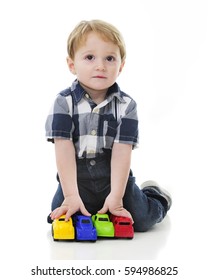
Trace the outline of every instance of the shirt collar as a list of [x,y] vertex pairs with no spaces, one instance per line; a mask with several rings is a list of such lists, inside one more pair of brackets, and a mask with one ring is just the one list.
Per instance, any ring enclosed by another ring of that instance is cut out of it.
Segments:
[[72,83],[71,90],[73,97],[75,103],[77,103],[81,100],[85,93],[85,91],[81,86],[78,81],[79,80],[76,80]]
[[[119,102],[126,103],[125,99],[123,97],[124,94],[123,93],[120,89],[117,83],[115,83],[108,89],[107,93],[107,97],[108,101],[110,101],[115,97],[121,101]],[[83,98],[86,92],[85,91],[80,84],[78,80],[75,80],[72,85],[71,87],[71,91],[73,96],[74,102],[77,103]]]

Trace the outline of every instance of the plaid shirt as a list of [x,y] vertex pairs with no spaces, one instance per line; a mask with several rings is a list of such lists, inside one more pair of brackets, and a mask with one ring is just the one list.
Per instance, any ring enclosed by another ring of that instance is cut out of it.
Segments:
[[97,105],[93,102],[89,96],[81,86],[77,80],[70,86],[72,87],[60,92],[57,96],[46,121],[46,136],[48,141],[54,142],[54,138],[58,138],[69,139],[73,141],[78,159],[79,158],[93,158],[105,151],[105,149],[110,150],[114,143],[123,143],[130,144],[134,147],[137,146],[138,140],[138,123],[136,103],[132,98],[120,90],[116,83],[109,88],[107,94],[107,98],[101,103]]

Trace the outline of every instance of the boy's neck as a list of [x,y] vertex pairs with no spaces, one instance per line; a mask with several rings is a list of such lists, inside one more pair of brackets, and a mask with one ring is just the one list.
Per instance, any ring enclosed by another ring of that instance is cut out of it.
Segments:
[[83,88],[87,93],[93,101],[94,103],[99,104],[105,100],[107,91],[106,89],[104,90],[99,90],[97,91],[93,89],[88,88],[82,84],[81,85]]
[[94,103],[98,105],[99,104],[103,102],[105,100],[106,94],[104,95],[98,93],[97,95],[95,94],[87,93],[89,94],[91,99],[92,99]]

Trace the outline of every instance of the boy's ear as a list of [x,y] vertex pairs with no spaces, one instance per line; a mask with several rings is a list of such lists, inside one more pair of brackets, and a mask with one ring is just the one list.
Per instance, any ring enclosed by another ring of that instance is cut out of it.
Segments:
[[119,71],[119,75],[121,73],[123,68],[125,64],[125,62],[124,60],[121,64]]
[[66,58],[69,69],[71,73],[75,75],[76,73],[74,64],[73,60],[69,57]]

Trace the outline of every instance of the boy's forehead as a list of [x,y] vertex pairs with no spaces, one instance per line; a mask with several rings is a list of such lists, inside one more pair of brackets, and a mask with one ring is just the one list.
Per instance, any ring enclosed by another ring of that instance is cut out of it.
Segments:
[[[90,32],[85,38],[77,47],[77,51],[80,49],[86,49],[95,50],[99,48],[101,51],[101,49],[104,50],[111,52],[115,52],[115,53],[119,52],[119,47],[113,42],[110,39],[103,36],[94,32]],[[103,41],[103,45],[102,43]]]
[[82,46],[80,45],[85,45],[87,41],[94,40],[98,39],[103,41],[106,42],[112,43],[114,44],[114,42],[111,42],[113,41],[109,39],[105,34],[96,32],[95,31],[91,31],[89,32],[85,34],[84,33],[82,37],[79,41],[79,45]]

